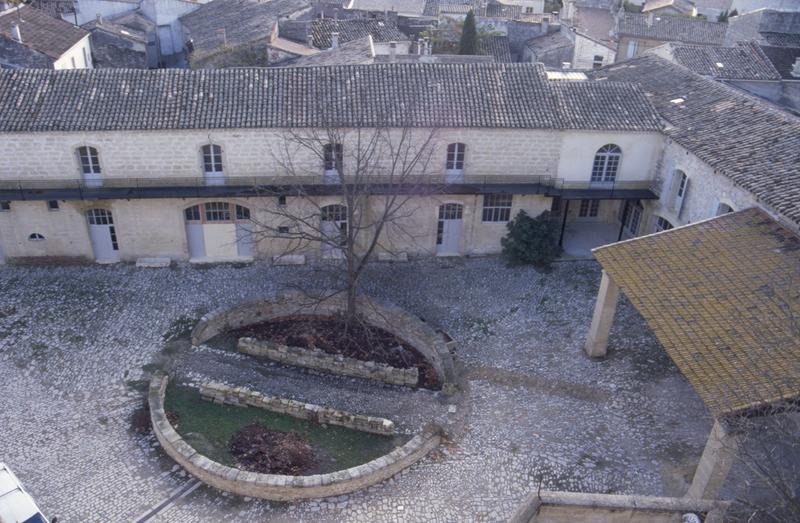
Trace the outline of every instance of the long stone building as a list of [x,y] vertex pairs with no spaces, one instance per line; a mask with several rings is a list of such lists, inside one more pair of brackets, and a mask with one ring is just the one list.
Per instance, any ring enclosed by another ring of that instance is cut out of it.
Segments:
[[[415,144],[430,140],[428,161],[416,167],[418,177],[437,189],[415,195],[404,225],[413,235],[386,235],[377,252],[414,256],[498,253],[508,220],[522,209],[532,215],[551,209],[561,217],[562,238],[569,254],[587,254],[590,247],[708,217],[712,211],[693,211],[697,180],[681,193],[687,206],[680,218],[663,211],[665,171],[679,152],[673,124],[631,79],[567,81],[549,79],[541,66],[526,64],[387,64],[377,65],[195,71],[168,70],[0,71],[0,223],[0,257],[11,262],[43,257],[58,259],[80,258],[108,262],[153,257],[198,261],[231,261],[273,257],[287,253],[287,241],[253,235],[253,223],[275,221],[275,206],[291,209],[306,201],[296,196],[298,188],[314,195],[315,218],[345,230],[340,198],[329,177],[341,172],[345,179],[354,168],[358,136],[381,132],[394,137],[407,133]],[[797,220],[796,212],[761,194],[747,200],[719,199],[732,208],[761,203],[781,217]],[[322,143],[319,150],[290,146],[297,137],[319,136],[335,128],[341,143]],[[336,255],[323,245],[306,244],[291,251],[308,259]],[[712,174],[747,194],[757,194],[724,173]],[[796,164],[786,186],[798,187]],[[693,174],[696,166],[687,164],[681,168]],[[669,187],[681,185],[671,177]]]

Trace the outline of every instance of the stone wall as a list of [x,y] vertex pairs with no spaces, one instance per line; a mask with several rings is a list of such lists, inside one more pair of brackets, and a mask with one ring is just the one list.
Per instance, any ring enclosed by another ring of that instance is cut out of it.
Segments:
[[[202,318],[192,331],[192,345],[199,345],[216,335],[222,332],[283,317],[301,314],[315,314],[325,316],[336,315],[344,309],[344,299],[342,295],[313,299],[301,294],[287,294],[276,298],[246,302],[231,308],[223,308],[213,311]],[[421,320],[395,307],[379,304],[361,295],[358,299],[359,310],[367,323],[393,334],[421,353],[433,367],[441,384],[446,392],[455,382],[455,378],[452,358],[448,350],[443,336]]]
[[201,481],[216,488],[240,495],[278,501],[286,501],[342,495],[374,485],[396,474],[421,459],[440,444],[441,428],[434,426],[427,428],[404,445],[381,457],[359,466],[327,474],[304,476],[292,476],[254,473],[222,465],[199,453],[182,439],[166,418],[163,403],[168,377],[156,374],[150,384],[148,399],[154,433],[167,454],[192,475]]
[[200,387],[200,393],[203,398],[216,403],[247,407],[251,406],[301,419],[315,421],[321,424],[337,425],[351,429],[382,435],[391,435],[395,433],[395,424],[389,419],[356,414],[331,408],[263,394],[259,392],[240,387],[236,388],[214,382],[205,384]]
[[289,346],[248,338],[240,338],[238,342],[238,350],[243,353],[264,358],[284,364],[297,366],[330,372],[336,374],[369,379],[397,385],[415,387],[419,378],[419,372],[416,367],[408,368],[398,368],[379,363],[332,355],[320,350]]

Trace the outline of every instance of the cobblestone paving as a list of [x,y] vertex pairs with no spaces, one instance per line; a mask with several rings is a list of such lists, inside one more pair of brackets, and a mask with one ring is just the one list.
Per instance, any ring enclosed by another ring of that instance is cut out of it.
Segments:
[[[466,422],[440,450],[387,482],[348,496],[292,504],[264,502],[228,495],[204,486],[173,503],[151,520],[166,522],[237,521],[501,521],[508,517],[526,494],[541,483],[543,488],[650,494],[682,494],[707,436],[711,420],[695,393],[670,362],[634,309],[622,302],[611,338],[612,353],[604,362],[589,361],[581,352],[600,278],[598,266],[591,262],[559,263],[549,275],[525,268],[508,269],[495,259],[449,259],[370,267],[364,285],[366,293],[404,308],[447,330],[459,343],[456,359],[463,365],[467,387],[457,414]],[[161,452],[153,437],[136,436],[130,429],[129,415],[143,402],[143,380],[168,357],[185,381],[200,381],[218,372],[225,380],[254,384],[270,392],[393,417],[402,431],[410,432],[429,419],[448,420],[447,399],[430,391],[409,392],[258,363],[251,368],[235,355],[216,347],[165,346],[164,336],[177,333],[207,310],[274,293],[294,282],[315,280],[316,271],[309,267],[276,268],[260,263],[249,267],[139,269],[126,265],[112,267],[0,268],[0,460],[9,463],[48,515],[58,515],[62,522],[133,521],[190,479]]]

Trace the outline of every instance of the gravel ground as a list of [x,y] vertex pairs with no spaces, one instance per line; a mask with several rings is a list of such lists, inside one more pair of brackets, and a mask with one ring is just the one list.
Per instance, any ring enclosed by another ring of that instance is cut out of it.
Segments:
[[712,421],[698,397],[666,356],[639,315],[624,300],[619,307],[606,361],[585,359],[582,351],[601,274],[594,262],[564,262],[545,275],[528,268],[505,268],[498,260],[487,258],[433,260],[393,265],[374,265],[367,273],[363,289],[374,298],[399,305],[448,332],[459,342],[456,358],[463,368],[466,387],[455,415],[448,413],[449,400],[437,393],[378,386],[358,380],[340,379],[257,362],[215,347],[192,348],[164,340],[210,309],[270,295],[297,282],[317,281],[323,287],[321,273],[311,267],[274,268],[264,264],[242,267],[137,269],[129,265],[0,269],[0,459],[12,467],[46,512],[64,522],[133,521],[190,479],[161,452],[153,438],[134,435],[128,418],[143,400],[142,380],[169,360],[180,377],[189,382],[215,378],[254,386],[271,393],[393,418],[403,432],[412,432],[431,418],[447,424],[457,417],[465,423],[440,450],[387,482],[348,496],[291,504],[249,500],[201,487],[159,513],[152,521],[500,521],[508,517],[527,493],[536,487],[603,492],[682,495],[704,444]]

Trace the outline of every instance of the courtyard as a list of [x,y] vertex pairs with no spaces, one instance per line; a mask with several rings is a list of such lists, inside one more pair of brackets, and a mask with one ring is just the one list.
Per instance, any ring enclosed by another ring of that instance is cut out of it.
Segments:
[[[538,488],[655,495],[683,495],[713,423],[700,399],[672,363],[635,309],[623,300],[618,309],[607,360],[591,361],[582,352],[600,279],[600,267],[592,261],[559,262],[549,274],[526,268],[506,268],[500,260],[450,258],[369,266],[363,285],[363,292],[377,300],[395,304],[448,332],[457,342],[455,358],[461,368],[463,388],[456,404],[439,392],[411,390],[322,375],[256,361],[212,344],[194,348],[184,341],[185,333],[206,311],[281,292],[296,283],[323,280],[315,267],[273,267],[267,264],[197,268],[182,264],[168,269],[137,269],[130,265],[55,267],[3,267],[0,272],[0,458],[16,472],[46,514],[61,521],[342,521],[504,521],[530,491]],[[133,432],[130,417],[143,404],[145,383],[153,371],[167,366],[187,383],[217,379],[300,400],[394,419],[402,433],[411,434],[432,418],[450,426],[447,442],[425,459],[386,482],[351,495],[294,503],[274,503],[229,495],[197,483],[162,453],[154,437]]]

